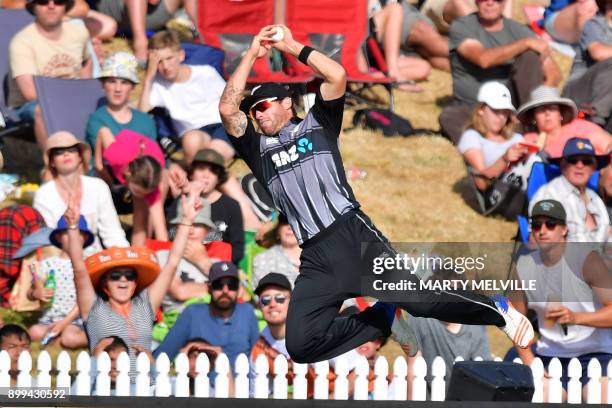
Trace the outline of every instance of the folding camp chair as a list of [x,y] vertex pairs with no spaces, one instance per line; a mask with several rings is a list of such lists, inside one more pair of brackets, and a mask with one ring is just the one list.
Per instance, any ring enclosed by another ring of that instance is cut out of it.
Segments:
[[14,35],[23,28],[35,19],[25,10],[0,9],[0,54],[2,58],[0,62],[0,112],[6,116],[4,124],[0,123],[0,129],[6,126],[4,130],[0,131],[0,137],[12,136],[16,137],[27,134],[31,135],[33,140],[32,126],[29,124],[20,123],[19,119],[13,110],[7,106],[8,99],[9,51],[9,44]]
[[103,101],[104,95],[99,79],[73,79],[62,79],[36,76],[35,83],[39,105],[42,113],[48,136],[58,131],[68,131],[72,133],[80,140],[84,140],[88,118]]
[[292,31],[293,35],[296,40],[314,47],[343,65],[346,71],[349,84],[354,84],[358,88],[354,91],[347,92],[347,96],[351,97],[362,103],[371,103],[363,96],[363,92],[375,85],[382,85],[389,94],[389,109],[394,110],[394,99],[392,89],[395,80],[389,77],[375,78],[368,74],[360,72],[357,65],[357,57],[368,36],[368,11],[367,6],[368,0],[286,0],[286,24]]
[[[528,201],[531,201],[539,189],[544,185],[561,175],[561,169],[556,165],[537,162],[532,167],[531,173],[528,181],[527,192]],[[528,242],[529,236],[529,223],[526,217],[522,216],[518,217],[518,220],[520,237],[523,242]],[[597,170],[591,177],[588,182],[587,187],[597,191],[599,184],[599,173]]]
[[[264,26],[274,24],[275,0],[198,0],[198,28],[205,44],[220,48],[225,52],[225,72],[230,75],[236,68],[245,52],[249,47],[253,38]],[[295,75],[289,75],[282,71],[272,71],[269,59],[261,58],[256,61],[247,80],[248,83],[255,84],[266,82],[275,82],[287,84],[299,84],[304,85],[314,78],[313,74],[302,73]]]

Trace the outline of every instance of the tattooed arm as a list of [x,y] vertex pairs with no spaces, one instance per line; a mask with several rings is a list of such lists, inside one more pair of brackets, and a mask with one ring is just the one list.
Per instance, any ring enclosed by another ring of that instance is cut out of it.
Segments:
[[248,76],[256,60],[266,55],[270,49],[271,38],[274,33],[273,26],[265,26],[254,38],[250,47],[234,72],[228,80],[220,100],[219,108],[222,121],[225,129],[227,133],[235,137],[240,137],[244,135],[247,125],[247,115],[239,109]]

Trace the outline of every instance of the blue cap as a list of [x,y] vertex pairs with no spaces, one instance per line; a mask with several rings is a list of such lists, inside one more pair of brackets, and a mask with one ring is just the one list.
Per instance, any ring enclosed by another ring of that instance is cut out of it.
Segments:
[[52,229],[47,227],[43,227],[35,232],[23,238],[22,242],[20,247],[12,258],[13,259],[17,259],[22,258],[28,255],[37,249],[41,247],[47,246],[51,245],[50,236]]
[[[597,168],[600,169],[608,165],[610,159],[608,155],[602,156],[596,155],[595,149],[592,144],[590,140],[586,138],[575,137],[568,140],[567,141],[563,149],[562,158],[567,158],[573,156],[580,155],[587,156],[591,156],[595,157],[597,164]],[[560,161],[558,158],[556,161]]]
[[[57,226],[50,234],[50,242],[55,246],[62,249],[62,243],[57,239],[56,234],[60,232],[66,231],[68,228],[68,223],[63,215],[58,221]],[[89,229],[86,221],[83,215],[80,215],[78,225],[80,232],[86,236],[83,248],[87,247],[92,244],[94,240],[94,236]]]

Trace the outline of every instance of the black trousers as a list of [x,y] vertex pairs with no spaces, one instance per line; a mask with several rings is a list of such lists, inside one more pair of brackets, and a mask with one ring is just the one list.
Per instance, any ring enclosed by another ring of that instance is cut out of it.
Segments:
[[[362,285],[362,272],[371,266],[374,258],[393,251],[387,240],[373,225],[367,216],[358,210],[345,215],[302,247],[300,273],[296,281],[289,306],[286,331],[286,345],[291,358],[298,363],[309,363],[329,359],[355,348],[366,342],[390,335],[390,328],[382,309],[369,308],[359,314],[348,317],[341,317],[337,315],[344,300],[368,294]],[[393,303],[414,316],[436,318],[444,321],[468,324],[479,324],[503,326],[505,322],[489,297],[471,292],[459,292],[409,291],[410,301]],[[416,275],[405,274],[406,278],[417,281]]]

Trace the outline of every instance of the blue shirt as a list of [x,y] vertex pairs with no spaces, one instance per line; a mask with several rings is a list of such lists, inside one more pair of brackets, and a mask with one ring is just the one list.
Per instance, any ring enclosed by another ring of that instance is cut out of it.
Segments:
[[248,357],[259,335],[258,327],[253,308],[250,304],[236,304],[233,314],[227,320],[211,315],[208,304],[195,304],[188,307],[183,311],[161,344],[153,353],[156,358],[164,351],[172,361],[176,356],[182,347],[190,340],[198,338],[204,339],[213,346],[220,346],[229,359],[231,365],[233,368],[235,360],[240,353],[245,353]]
[[103,105],[90,115],[87,125],[85,141],[90,145],[92,151],[95,150],[95,146],[100,128],[105,127],[109,128],[110,132],[115,136],[123,129],[128,129],[139,133],[155,141],[157,140],[157,134],[154,120],[147,114],[135,109],[131,109],[132,117],[130,121],[126,123],[120,123],[115,120],[108,111],[106,105]]

